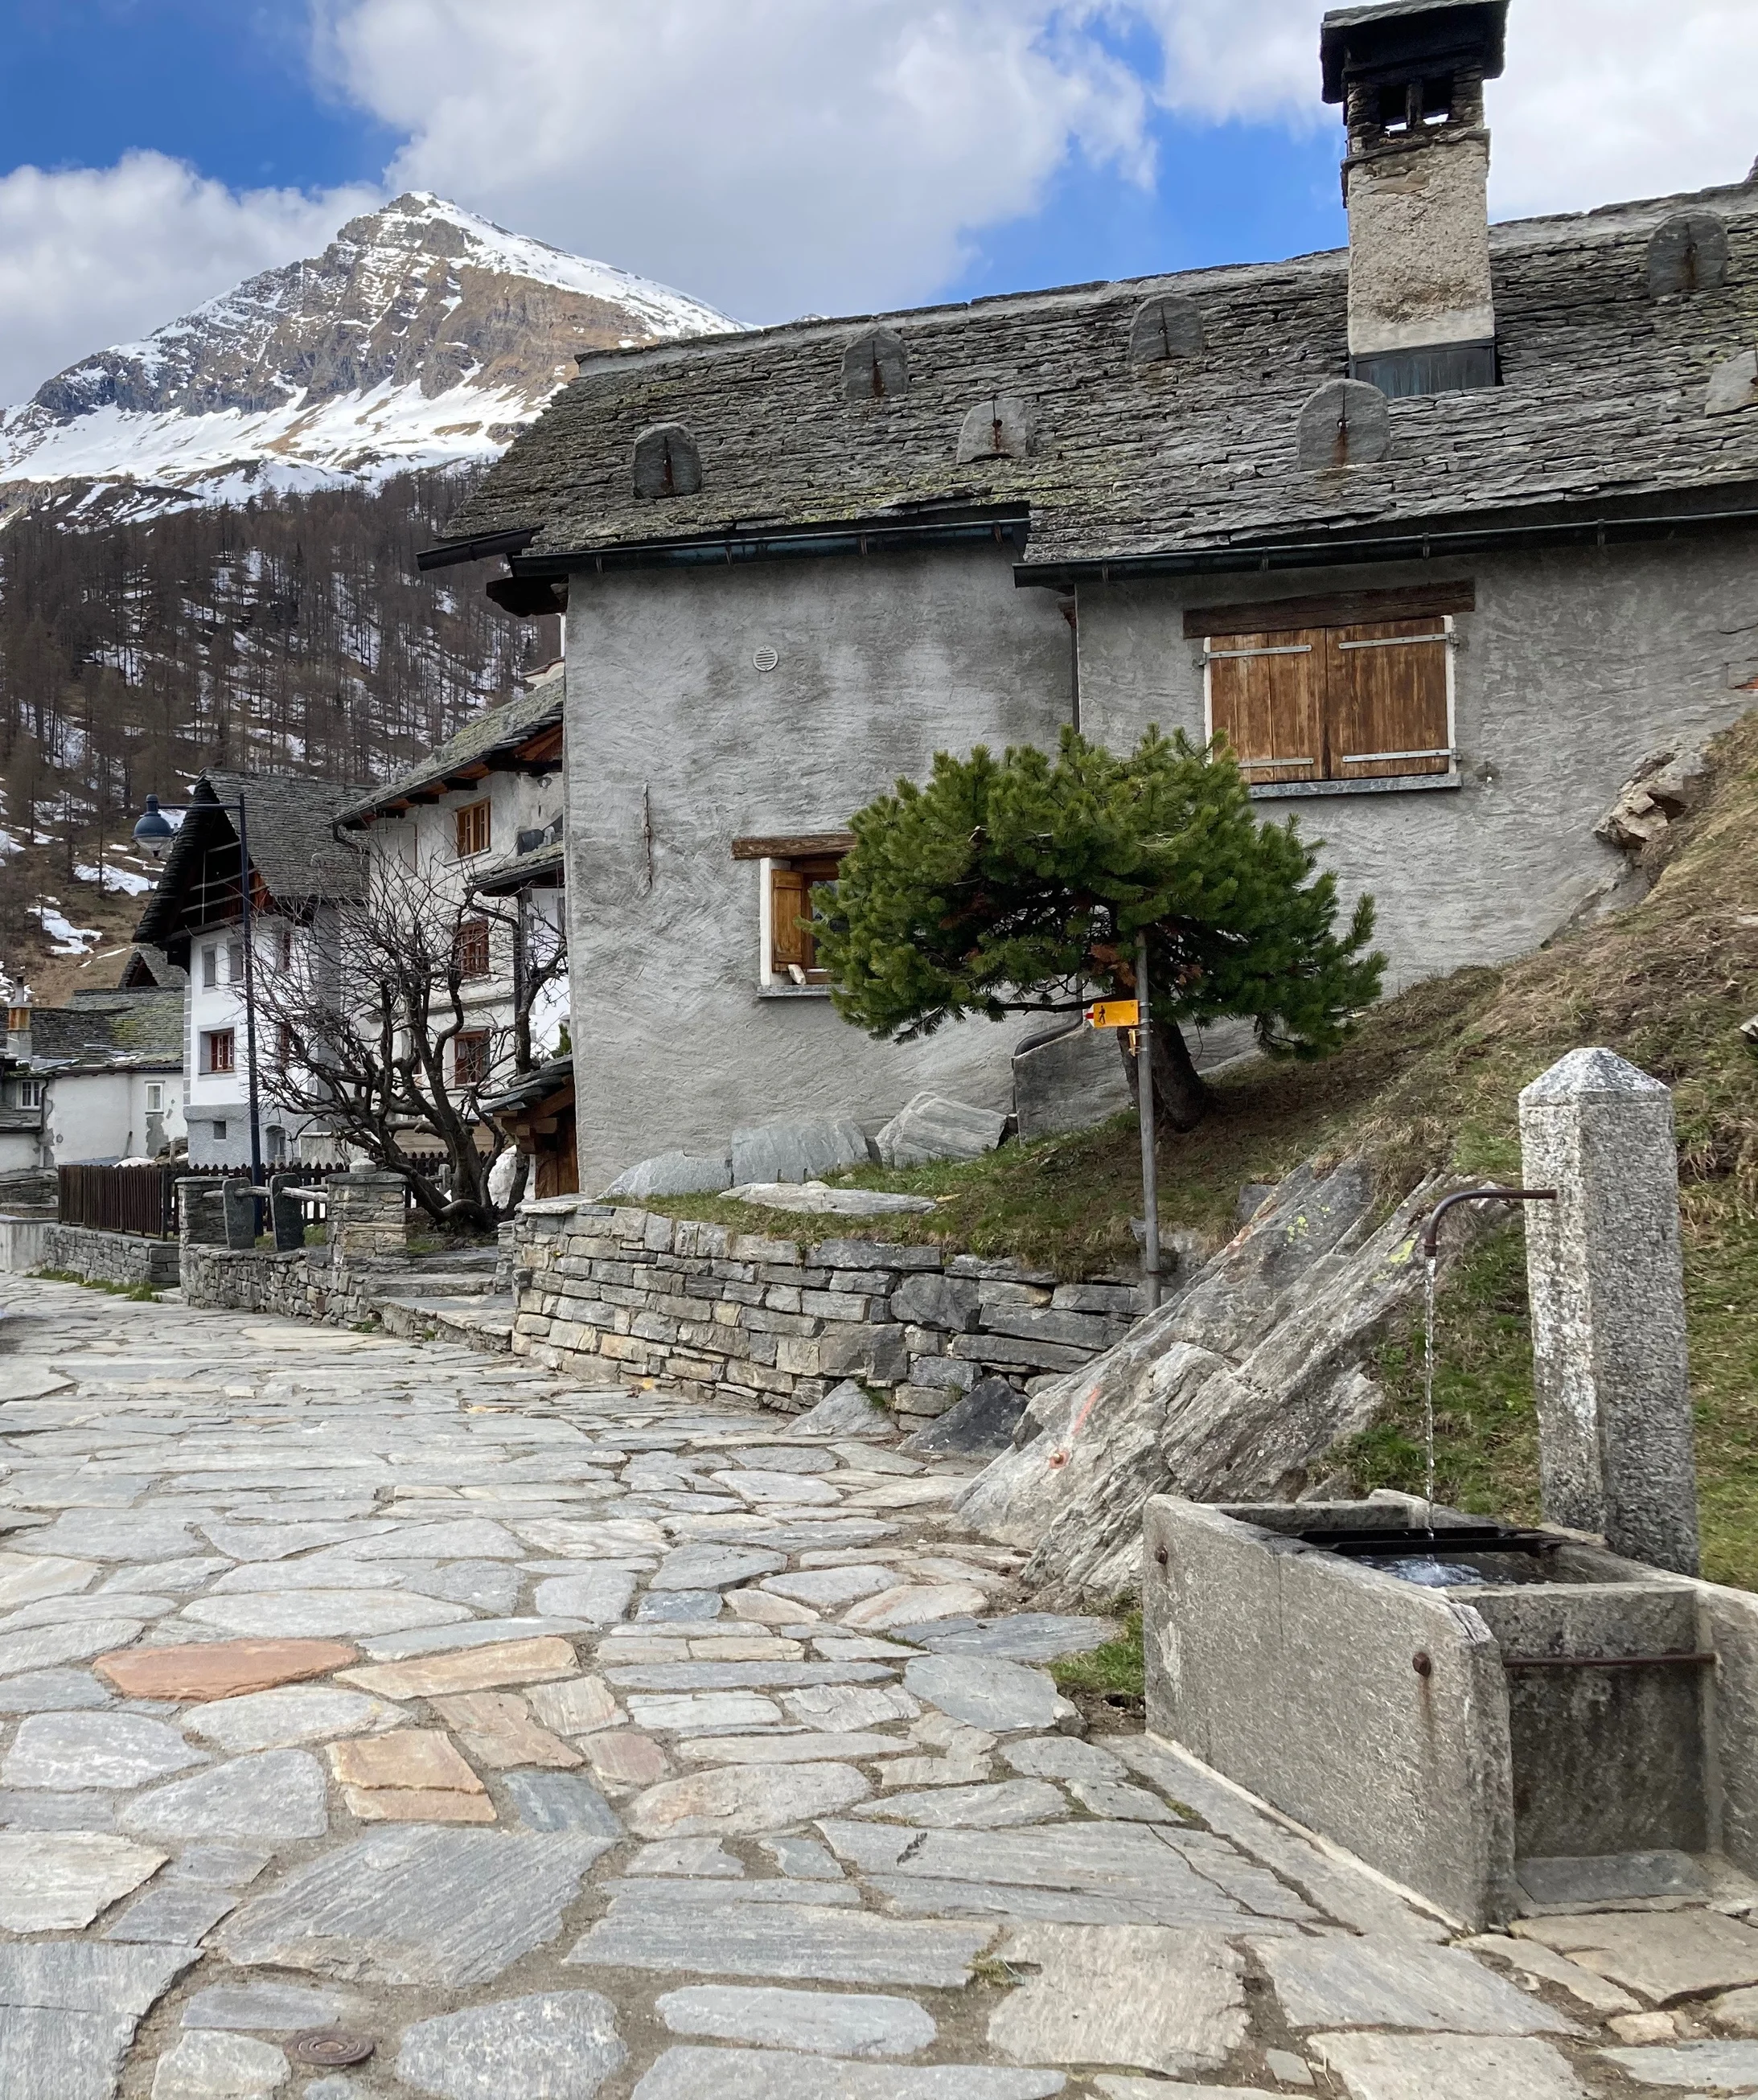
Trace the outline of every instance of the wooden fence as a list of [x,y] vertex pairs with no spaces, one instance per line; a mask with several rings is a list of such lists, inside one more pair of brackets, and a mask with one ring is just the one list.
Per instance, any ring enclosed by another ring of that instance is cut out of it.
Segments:
[[58,1168],[58,1221],[61,1224],[156,1238],[169,1238],[176,1236],[175,1182],[188,1168],[167,1165],[124,1166],[78,1164]]

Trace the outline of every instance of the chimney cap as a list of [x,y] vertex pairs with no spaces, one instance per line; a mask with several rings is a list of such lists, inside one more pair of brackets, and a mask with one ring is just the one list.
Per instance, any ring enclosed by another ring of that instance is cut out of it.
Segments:
[[1351,82],[1410,77],[1415,71],[1470,62],[1486,79],[1500,77],[1504,68],[1507,0],[1377,0],[1377,4],[1339,8],[1324,15],[1322,29],[1323,99],[1328,104],[1341,104]]

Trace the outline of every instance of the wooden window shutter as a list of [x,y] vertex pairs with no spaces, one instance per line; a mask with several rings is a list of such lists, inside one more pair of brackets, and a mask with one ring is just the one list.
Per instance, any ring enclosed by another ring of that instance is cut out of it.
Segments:
[[771,968],[775,974],[786,976],[791,966],[810,971],[814,960],[811,934],[800,922],[810,915],[810,879],[806,872],[790,867],[775,867],[771,869]]
[[1450,642],[1444,619],[1434,617],[1332,629],[1325,631],[1330,774],[1341,780],[1448,773],[1452,769],[1448,699]]
[[1211,733],[1226,735],[1248,785],[1318,779],[1324,776],[1322,698],[1326,663],[1323,634],[1312,631],[1283,631],[1230,637],[1208,652]]

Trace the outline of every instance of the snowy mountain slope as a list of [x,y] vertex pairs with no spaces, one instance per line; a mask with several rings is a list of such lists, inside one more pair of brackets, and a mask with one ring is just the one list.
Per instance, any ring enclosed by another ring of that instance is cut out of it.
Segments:
[[0,484],[15,501],[43,483],[92,482],[94,509],[108,517],[196,502],[236,501],[253,491],[378,483],[398,471],[490,460],[573,370],[576,351],[730,331],[739,324],[671,289],[512,233],[429,193],[410,193],[344,226],[322,255],[255,276],[144,339],[101,351],[48,380],[29,404],[0,412]]

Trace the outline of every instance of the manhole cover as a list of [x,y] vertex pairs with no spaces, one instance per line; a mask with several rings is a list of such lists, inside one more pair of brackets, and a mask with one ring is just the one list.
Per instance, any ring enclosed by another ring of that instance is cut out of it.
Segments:
[[327,2067],[351,2066],[364,2061],[373,2054],[375,2044],[372,2038],[338,2030],[311,2030],[294,2036],[290,2045],[290,2054],[295,2063]]

